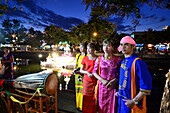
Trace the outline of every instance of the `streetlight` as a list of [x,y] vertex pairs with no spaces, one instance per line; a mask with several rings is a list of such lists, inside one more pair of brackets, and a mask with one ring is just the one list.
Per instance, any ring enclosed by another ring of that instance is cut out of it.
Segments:
[[93,36],[96,37],[97,36],[97,32],[93,32]]

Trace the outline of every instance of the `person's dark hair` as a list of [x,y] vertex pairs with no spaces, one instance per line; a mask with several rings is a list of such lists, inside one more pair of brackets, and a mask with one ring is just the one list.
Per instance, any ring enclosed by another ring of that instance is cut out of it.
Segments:
[[96,45],[94,43],[90,43],[87,45],[91,48],[96,49]]
[[111,39],[104,39],[103,42],[104,43],[111,45],[113,48],[114,44],[114,41]]
[[79,45],[81,45],[85,48],[83,49],[87,49],[87,42],[84,42]]

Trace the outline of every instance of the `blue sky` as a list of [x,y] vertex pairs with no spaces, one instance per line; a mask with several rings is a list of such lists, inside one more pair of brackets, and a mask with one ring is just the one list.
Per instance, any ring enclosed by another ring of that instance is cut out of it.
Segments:
[[[14,18],[20,20],[22,24],[26,26],[28,28],[33,27],[37,30],[39,30],[43,31],[46,25],[53,24],[65,28],[63,29],[67,29],[73,26],[88,22],[90,11],[90,7],[85,13],[85,5],[81,5],[82,0],[25,0],[25,2],[21,3],[22,8],[23,6],[23,11],[17,10],[18,11],[13,11],[0,18],[2,20],[7,18],[12,19]],[[161,31],[164,25],[165,26],[170,25],[170,10],[166,9],[159,9],[155,8],[151,9],[148,5],[142,5],[141,8],[141,13],[142,19],[140,19],[140,24],[136,27],[136,31],[146,31],[150,28],[154,30]],[[126,17],[122,19],[120,19],[117,17],[111,17],[113,18],[108,19],[114,23],[118,23],[118,33],[130,33],[135,32],[130,29],[133,27],[132,22],[132,18],[127,19]]]
[[[141,8],[141,15],[142,17],[139,24],[136,28],[136,31],[146,31],[150,28],[154,30],[162,30],[163,26],[165,26],[170,25],[170,10],[166,9],[162,9],[154,7],[152,8],[147,5],[142,5]],[[81,1],[83,0],[74,0],[74,3],[73,0],[44,0],[41,4],[42,7],[49,9],[57,13],[66,17],[73,17],[78,18],[86,22],[88,21],[90,12],[90,7],[85,13],[85,5],[81,5]],[[118,24],[118,31],[120,27],[120,31],[117,32],[133,32],[131,31],[127,31],[129,30],[127,29],[132,27],[132,20],[131,16],[128,20],[126,17],[122,20],[121,20],[116,17],[114,18],[113,16],[113,23],[117,22]],[[122,25],[122,29],[121,27]]]
[[53,11],[57,14],[67,17],[73,17],[78,18],[86,22],[88,22],[90,11],[90,7],[86,12],[85,9],[86,6],[85,5],[81,5],[82,0],[43,0],[39,2],[39,6],[43,7],[44,8],[49,9]]

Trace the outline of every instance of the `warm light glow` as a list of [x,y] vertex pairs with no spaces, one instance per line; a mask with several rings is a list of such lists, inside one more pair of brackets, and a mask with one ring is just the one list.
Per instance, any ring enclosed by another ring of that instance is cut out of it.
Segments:
[[[74,69],[75,65],[75,57],[72,56],[71,53],[67,54],[63,54],[60,56],[59,57],[58,53],[54,53],[56,54],[52,54],[52,57],[49,53],[49,55],[46,59],[46,61],[42,61],[40,65],[41,65],[41,68],[47,68],[54,69],[56,70],[54,71],[60,71],[55,69],[59,69],[62,69],[64,67],[68,69]],[[62,71],[63,73],[63,70]]]
[[52,53],[52,56],[55,57],[58,55],[56,53]]
[[16,35],[14,34],[12,36],[14,39]]
[[152,48],[152,44],[148,44],[149,49],[151,46]]
[[97,36],[97,32],[94,32],[93,35],[95,38]]
[[62,76],[61,75],[60,71],[59,73],[58,71],[58,77]]
[[43,57],[42,56],[42,54],[39,54],[39,58]]
[[18,68],[15,66],[14,65],[13,70],[16,70]]

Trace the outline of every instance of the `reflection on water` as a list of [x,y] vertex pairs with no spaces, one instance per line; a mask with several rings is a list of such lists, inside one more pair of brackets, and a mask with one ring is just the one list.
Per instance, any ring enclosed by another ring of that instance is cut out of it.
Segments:
[[37,60],[35,63],[34,59],[26,59],[16,58],[14,62],[14,72],[13,70],[14,74],[14,78],[16,78],[20,76],[32,73],[36,73],[42,71],[42,70],[39,63],[37,63]]

